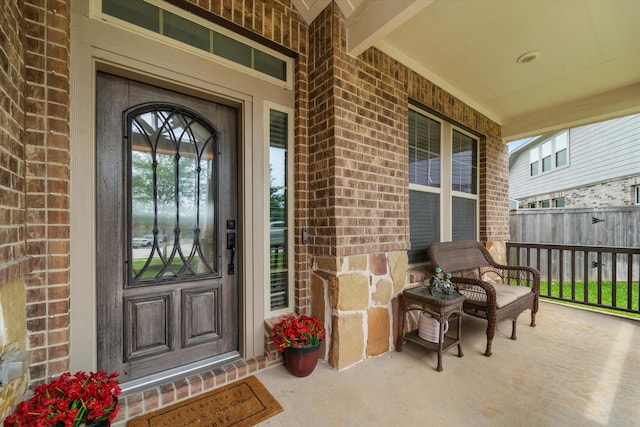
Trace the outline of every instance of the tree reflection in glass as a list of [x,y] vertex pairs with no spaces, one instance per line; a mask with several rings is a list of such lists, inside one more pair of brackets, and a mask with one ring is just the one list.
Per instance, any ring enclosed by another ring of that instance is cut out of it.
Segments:
[[202,275],[210,275],[217,273],[216,252],[215,208],[217,196],[215,161],[216,132],[212,125],[189,110],[166,105],[158,106],[146,105],[130,112],[127,117],[130,152],[130,219],[131,251],[130,276],[132,283],[181,279]]

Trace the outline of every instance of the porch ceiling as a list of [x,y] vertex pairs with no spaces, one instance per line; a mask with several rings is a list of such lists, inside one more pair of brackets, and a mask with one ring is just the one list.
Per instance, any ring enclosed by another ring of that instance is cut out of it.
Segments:
[[[463,101],[502,125],[504,142],[630,114],[640,112],[640,25],[636,24],[640,13],[640,1],[578,0],[539,1],[469,0],[335,0],[347,19],[347,38],[350,54],[357,55],[373,45],[413,69]],[[304,19],[311,22],[332,0],[292,0]],[[529,51],[542,52],[535,62],[518,63],[517,58]]]

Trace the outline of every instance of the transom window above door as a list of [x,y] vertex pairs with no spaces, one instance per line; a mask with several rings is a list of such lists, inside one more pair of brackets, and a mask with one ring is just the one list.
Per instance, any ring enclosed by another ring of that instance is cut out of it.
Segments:
[[209,57],[228,65],[232,64],[247,72],[279,84],[285,82],[288,87],[292,87],[292,74],[293,62],[291,58],[223,28],[184,10],[162,1],[132,0],[100,0],[99,12],[100,17],[113,22],[113,18],[143,31],[152,32],[166,38],[172,42],[182,43],[194,48],[195,52],[211,54]]

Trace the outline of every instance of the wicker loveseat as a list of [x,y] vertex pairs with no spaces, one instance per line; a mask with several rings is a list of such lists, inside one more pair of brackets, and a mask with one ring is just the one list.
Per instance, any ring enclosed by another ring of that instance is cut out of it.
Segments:
[[508,319],[512,320],[512,332],[511,339],[516,340],[516,321],[520,313],[526,310],[531,310],[531,326],[535,326],[535,317],[538,310],[538,302],[540,283],[540,273],[535,269],[530,267],[501,265],[496,263],[486,248],[477,241],[436,242],[429,247],[429,255],[434,267],[439,266],[443,271],[452,273],[452,282],[458,291],[465,296],[463,308],[465,313],[488,321],[486,333],[487,337],[485,356],[492,356],[492,342],[498,322]]

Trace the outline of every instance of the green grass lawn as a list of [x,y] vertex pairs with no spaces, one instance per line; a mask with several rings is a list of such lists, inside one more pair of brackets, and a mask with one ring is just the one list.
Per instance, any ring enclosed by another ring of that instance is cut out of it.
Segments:
[[[560,295],[560,287],[559,283],[552,282],[550,293],[549,286],[547,282],[541,282],[540,289],[542,299],[547,296],[558,297],[565,299],[562,303],[570,305],[581,306],[585,305],[568,301],[572,298],[572,288],[571,283],[564,283],[562,287],[562,295]],[[626,283],[617,282],[616,287],[616,298],[615,307],[627,308],[628,288]],[[612,282],[602,282],[602,297],[601,304],[606,305],[613,306],[612,300],[613,290]],[[598,304],[598,287],[596,282],[589,281],[588,287],[587,302]],[[640,313],[631,313],[618,310],[614,308],[605,308],[589,306],[588,307],[595,310],[609,312],[635,318],[640,318]],[[631,296],[631,306],[633,310],[639,310],[638,302],[639,296],[639,287],[638,283],[632,283]],[[576,282],[575,287],[575,300],[582,302],[585,294],[583,282]]]
[[[154,257],[151,261],[149,265],[142,276],[137,279],[142,280],[156,277],[159,272],[164,266],[164,265],[160,258]],[[144,266],[147,261],[147,257],[143,259],[137,259],[133,260],[133,272],[134,276],[140,272]],[[171,266],[174,268],[170,269],[175,272],[179,271],[184,265],[183,261],[178,257],[174,258]],[[191,263],[194,269],[197,263],[197,259],[193,259]],[[171,277],[171,275],[167,270],[164,277]]]
[[270,253],[271,272],[280,272],[285,270],[285,250],[277,251],[272,250]]
[[[274,273],[286,271],[285,255],[285,251],[271,251],[271,272]],[[144,273],[138,280],[142,280],[156,277],[158,273],[164,265],[159,257],[154,257]],[[147,258],[142,258],[140,259],[135,259],[132,264],[134,276],[141,271],[147,261]],[[178,257],[173,260],[172,266],[174,271],[177,271],[183,267],[183,261]],[[197,259],[193,259],[192,263],[193,269],[197,264]]]

